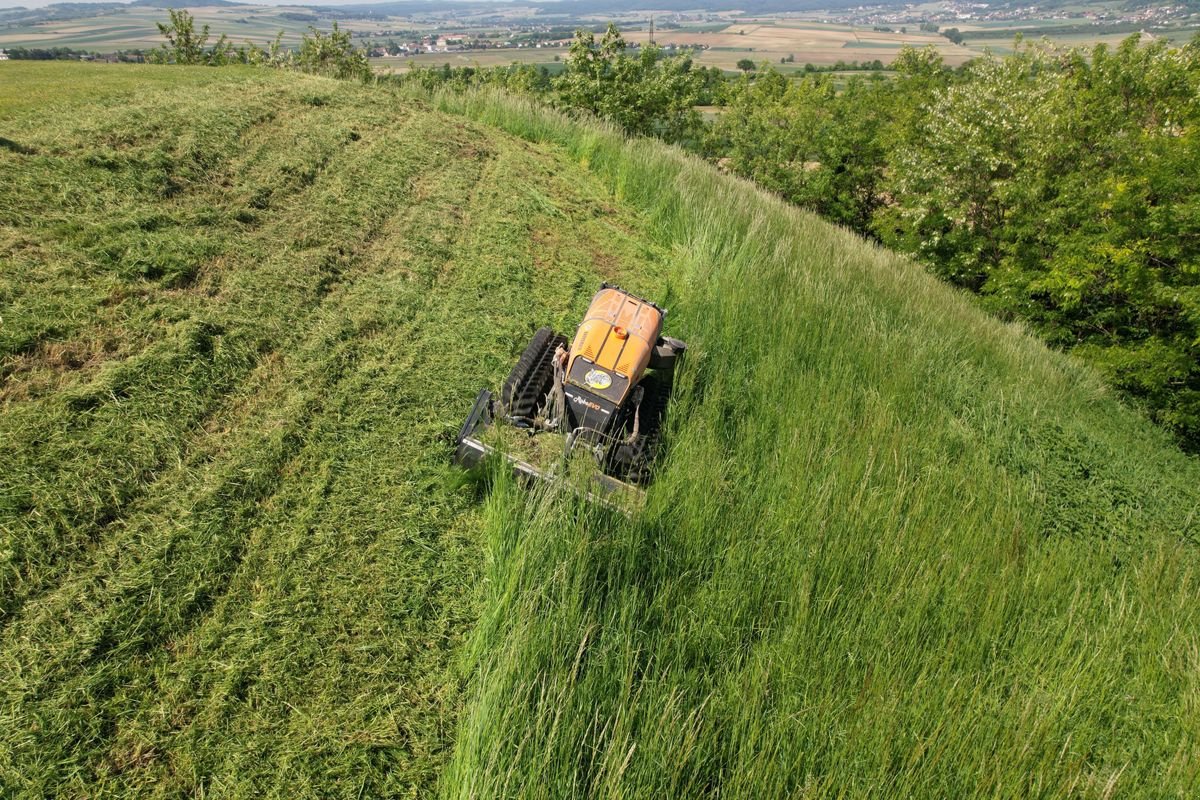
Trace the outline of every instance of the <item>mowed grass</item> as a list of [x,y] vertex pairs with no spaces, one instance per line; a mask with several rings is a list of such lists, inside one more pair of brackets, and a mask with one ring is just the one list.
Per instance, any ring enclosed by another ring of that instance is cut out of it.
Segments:
[[446,96],[440,106],[538,142],[557,144],[650,219],[656,240],[673,251],[667,274],[668,329],[691,344],[672,414],[669,451],[643,513],[630,519],[580,507],[569,495],[527,495],[502,480],[486,502],[483,531],[489,548],[480,619],[466,650],[473,673],[443,793],[456,797],[1191,797],[1200,789],[1200,511],[1200,468],[1142,418],[1120,406],[1094,374],[1015,327],[995,322],[914,265],[657,143],[633,141],[525,103],[489,95]]
[[[581,166],[494,130],[367,87],[267,71],[19,63],[0,89],[5,141],[0,153],[0,786],[4,796],[428,796],[447,757],[462,697],[455,648],[478,615],[484,551],[476,492],[448,464],[452,438],[479,387],[497,385],[538,323],[573,319],[603,277],[654,289],[635,273],[661,258],[638,225]],[[34,92],[46,102],[12,108],[6,100]]]

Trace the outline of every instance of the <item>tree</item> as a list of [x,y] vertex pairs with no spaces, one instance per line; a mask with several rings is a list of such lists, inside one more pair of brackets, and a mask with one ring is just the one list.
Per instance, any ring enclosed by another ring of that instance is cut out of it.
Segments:
[[941,32],[941,35],[955,44],[962,44],[964,40],[963,34],[956,28],[949,28]]
[[264,49],[252,44],[245,52],[245,62],[252,65],[282,68],[292,65],[293,55],[291,51],[286,49],[282,46],[283,31],[281,30],[273,41]]
[[152,58],[157,62],[190,65],[206,63],[205,46],[210,34],[210,27],[206,23],[198,34],[196,31],[194,19],[187,10],[168,8],[169,20],[168,24],[156,23],[159,32],[166,39],[166,43],[152,53]]
[[932,44],[919,49],[904,44],[900,50],[896,58],[892,63],[891,68],[902,76],[911,77],[930,77],[942,72],[944,68],[944,63],[940,54]]
[[891,123],[890,100],[894,82],[869,82],[856,77],[839,93],[829,75],[807,74],[800,80],[789,80],[771,68],[764,68],[752,82],[747,74],[730,86],[727,109],[715,122],[705,148],[710,157],[724,158],[728,168],[797,203],[859,230],[867,230],[880,197],[878,189],[885,163],[883,127]]
[[559,105],[585,110],[613,121],[635,134],[654,135],[673,141],[682,141],[694,136],[700,125],[699,115],[694,108],[709,82],[709,77],[703,69],[694,69],[689,56],[665,56],[657,46],[649,45],[641,48],[636,57],[626,54],[626,45],[616,26],[610,23],[598,45],[591,31],[578,30],[570,48],[564,72],[555,83]]
[[245,54],[235,49],[224,33],[211,48],[206,47],[210,34],[210,27],[206,23],[197,34],[194,18],[184,9],[168,9],[169,19],[168,24],[156,23],[160,32],[167,41],[163,45],[147,54],[147,59],[154,63],[171,64],[220,66],[245,60]]
[[[1194,450],[1200,450],[1200,203],[1193,189],[1200,178],[1200,52],[1187,48],[1171,51],[1163,41],[1145,45],[1134,35],[1114,51],[1099,45],[1089,53],[1057,50],[1048,45],[1025,46],[1009,57],[979,59],[961,77],[940,86],[924,83],[925,102],[916,122],[895,136],[883,193],[892,200],[875,214],[874,228],[886,244],[921,258],[935,273],[981,294],[986,305],[1004,315],[1025,318],[1048,341],[1086,358]],[[898,84],[925,79],[919,69]]]
[[309,29],[310,33],[304,36],[295,63],[298,68],[306,72],[329,75],[336,78],[367,80],[371,77],[372,72],[364,51],[357,49],[353,46],[351,33],[340,29],[336,20],[328,36],[311,25]]
[[745,73],[748,73],[756,70],[756,65],[751,59],[743,58],[738,61],[736,65],[737,68]]

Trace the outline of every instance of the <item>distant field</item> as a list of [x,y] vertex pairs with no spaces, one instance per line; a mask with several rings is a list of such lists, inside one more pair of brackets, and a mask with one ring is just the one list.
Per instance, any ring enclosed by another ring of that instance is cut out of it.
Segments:
[[[1012,37],[999,35],[1005,30],[1024,31],[1030,39],[1051,28],[1079,25],[1079,20],[1042,19],[966,22],[956,26],[966,35],[966,44],[957,46],[942,36],[910,28],[905,32],[886,33],[863,27],[800,20],[784,16],[732,20],[656,30],[657,44],[707,48],[694,56],[698,64],[734,71],[738,61],[748,58],[758,64],[769,62],[786,71],[801,68],[807,63],[824,66],[842,62],[891,61],[903,46],[935,46],[949,65],[958,65],[988,50],[999,53],[1012,51]],[[149,49],[163,42],[155,24],[166,20],[165,9],[132,7],[122,11],[94,17],[0,28],[0,47],[66,47],[104,52],[120,49]],[[329,18],[294,19],[285,15],[306,14],[306,8],[249,6],[225,7],[200,6],[189,9],[200,25],[209,24],[213,40],[224,33],[236,46],[247,43],[266,44],[282,32],[284,46],[296,47],[311,25],[327,31],[331,24]],[[515,63],[554,65],[556,55],[565,60],[566,49],[515,48],[454,53],[428,53],[409,59],[380,59],[372,63],[378,71],[392,71],[412,65],[499,66]],[[342,28],[369,36],[356,41],[377,43],[393,37],[386,31],[430,29],[430,24],[401,16],[384,20],[352,19],[338,21]],[[1098,27],[1094,33],[1066,33],[1052,37],[1066,46],[1090,46],[1102,42],[1116,45],[1129,33],[1105,33]],[[477,15],[463,14],[460,30],[475,33],[495,30],[496,16],[491,14],[486,23]],[[644,24],[632,21],[623,34],[629,42],[644,43],[650,38]],[[1167,36],[1179,42],[1190,38],[1195,31],[1182,29]],[[989,34],[989,38],[971,39],[971,31]],[[790,66],[780,66],[781,58],[795,57]],[[607,19],[596,17],[590,23],[601,24]],[[507,17],[528,12],[515,9]]]
[[[120,12],[75,20],[63,20],[24,26],[0,27],[0,46],[51,47],[103,50],[154,48],[163,42],[155,23],[167,21],[167,10],[159,8],[131,7]],[[297,12],[296,8],[257,6],[216,7],[201,6],[189,9],[199,25],[210,24],[213,40],[225,33],[236,45],[247,41],[262,44],[272,41],[282,30],[284,44],[297,44],[310,25],[328,29],[329,21],[288,19],[284,14]],[[338,22],[341,27],[358,31],[371,31],[385,29],[391,25],[366,20],[347,20]]]
[[[1048,37],[1061,47],[1091,48],[1101,43],[1111,48],[1115,47],[1132,35],[1127,32],[1106,34],[1098,32],[1094,34],[1072,34]],[[971,43],[969,37],[966,44],[974,50],[982,52],[986,50],[998,54],[1006,54],[1014,51],[1014,39],[980,39]],[[1181,30],[1161,37],[1178,44],[1186,42],[1196,33],[1191,30]],[[1034,40],[1042,37],[1026,37],[1026,41]]]
[[[890,61],[903,45],[918,47],[934,45],[949,65],[962,63],[978,53],[935,34],[916,32],[902,33],[888,33],[815,23],[783,22],[770,24],[734,24],[712,32],[684,31],[658,31],[654,37],[659,45],[701,45],[710,48],[696,56],[697,63],[734,70],[738,61],[748,58],[757,63],[765,61],[778,64],[781,58],[794,56],[796,64],[828,65],[841,61]],[[648,41],[648,31],[637,30],[624,33],[628,40],[641,43]]]
[[1062,27],[1080,24],[1081,20],[1077,19],[1031,18],[1019,20],[982,20],[957,23],[944,23],[942,27],[956,27],[965,34],[971,31],[980,30]]
[[539,65],[551,67],[556,65],[555,56],[559,56],[561,62],[566,60],[567,49],[547,49],[523,48],[521,49],[482,50],[442,53],[428,53],[410,57],[384,58],[374,58],[370,60],[372,67],[380,72],[400,72],[415,67],[437,67],[447,63],[453,66],[475,66],[486,67],[507,66],[514,63]]

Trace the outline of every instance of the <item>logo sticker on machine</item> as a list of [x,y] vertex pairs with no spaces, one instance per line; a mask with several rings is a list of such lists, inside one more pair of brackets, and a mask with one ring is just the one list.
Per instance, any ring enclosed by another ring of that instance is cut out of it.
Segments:
[[607,373],[598,369],[593,369],[586,373],[585,378],[586,384],[593,389],[602,390],[609,388],[612,384],[612,377]]

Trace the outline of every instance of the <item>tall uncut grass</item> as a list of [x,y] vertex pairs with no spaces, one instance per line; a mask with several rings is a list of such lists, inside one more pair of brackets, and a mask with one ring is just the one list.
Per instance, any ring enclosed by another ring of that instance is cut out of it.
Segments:
[[482,614],[465,655],[471,683],[443,793],[455,797],[1130,796],[1194,796],[1200,789],[1200,617],[1197,540],[1200,469],[1142,418],[1121,407],[1090,371],[1042,346],[1019,328],[995,322],[913,265],[655,142],[633,141],[524,102],[490,95],[443,95],[440,107],[556,147],[600,177],[619,200],[643,211],[671,258],[660,278],[671,332],[691,345],[672,414],[668,452],[644,512],[627,521],[552,496],[528,496],[503,483],[487,500],[485,526],[489,551]]

